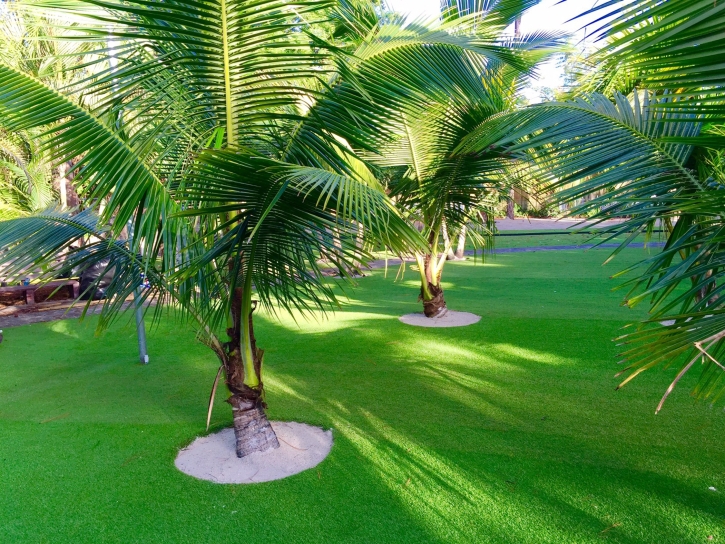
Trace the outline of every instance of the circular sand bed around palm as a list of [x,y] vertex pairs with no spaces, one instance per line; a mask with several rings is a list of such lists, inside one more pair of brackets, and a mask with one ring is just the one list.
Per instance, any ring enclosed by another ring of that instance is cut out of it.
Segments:
[[424,327],[459,327],[471,325],[480,321],[481,317],[475,314],[450,310],[445,310],[441,315],[431,318],[426,317],[423,313],[416,313],[404,315],[399,318],[400,321],[409,325]]
[[191,444],[179,452],[175,462],[176,467],[181,471],[196,478],[224,484],[246,484],[263,482],[281,479],[314,467],[320,463],[329,454],[333,442],[331,430],[325,431],[321,428],[294,422],[271,422],[280,444],[279,448],[265,452],[251,454],[240,459],[236,457],[234,429],[228,428],[207,436],[198,438]]

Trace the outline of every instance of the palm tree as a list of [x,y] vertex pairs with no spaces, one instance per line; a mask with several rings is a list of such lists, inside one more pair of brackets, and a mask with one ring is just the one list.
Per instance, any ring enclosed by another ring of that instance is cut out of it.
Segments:
[[723,218],[725,175],[722,162],[725,132],[722,125],[725,115],[725,81],[721,67],[725,44],[721,30],[725,20],[725,7],[718,2],[679,0],[659,2],[630,0],[616,4],[606,3],[596,13],[608,21],[597,33],[607,41],[590,59],[593,66],[585,82],[607,91],[646,88],[657,97],[650,101],[648,116],[657,120],[657,146],[646,162],[672,160],[672,168],[665,174],[643,178],[599,176],[590,183],[588,188],[605,191],[604,195],[589,205],[589,209],[603,208],[598,217],[629,216],[621,229],[650,229],[656,224],[662,225],[667,233],[666,249],[646,261],[645,271],[630,282],[632,288],[626,299],[629,306],[650,300],[651,319],[622,340],[630,346],[625,353],[627,382],[643,371],[658,365],[680,364],[680,370],[657,407],[658,412],[679,380],[699,362],[703,371],[693,394],[716,403],[725,392],[725,317],[720,295],[723,288]]
[[393,169],[390,186],[391,194],[400,210],[420,225],[428,243],[426,251],[415,253],[421,280],[420,298],[426,317],[434,318],[447,310],[441,280],[446,261],[451,253],[453,240],[458,239],[460,258],[467,238],[472,240],[475,246],[489,246],[494,227],[495,207],[501,198],[508,198],[511,190],[521,183],[521,177],[515,175],[516,165],[507,157],[497,152],[473,155],[454,155],[464,137],[500,114],[515,109],[518,93],[537,63],[558,50],[557,36],[542,34],[523,36],[506,36],[506,29],[519,15],[526,2],[486,2],[482,9],[463,16],[453,6],[447,10],[447,24],[457,26],[459,32],[484,37],[510,52],[509,56],[482,64],[469,82],[464,92],[441,99],[433,95],[418,111],[402,110],[397,113],[394,123],[395,142],[387,145],[380,156],[371,156],[370,160],[382,167]]
[[[38,145],[40,131],[23,131],[12,133],[4,129],[0,119],[0,218],[5,219],[45,209],[59,199],[65,206],[67,193],[66,181],[69,174],[69,164],[59,164],[57,169],[52,169],[52,154]],[[37,16],[21,11],[15,3],[0,5],[0,60],[20,71],[43,81],[52,88],[61,89],[74,83],[67,68],[78,63],[87,51],[89,45],[82,42],[62,42],[56,39],[65,33],[57,23],[46,16]]]
[[[650,233],[660,224],[668,234],[664,250],[622,273],[637,272],[627,283],[630,289],[624,302],[631,307],[648,300],[651,305],[649,319],[620,341],[629,346],[623,355],[628,366],[621,372],[627,376],[619,387],[653,366],[681,362],[681,369],[657,408],[658,412],[677,382],[699,361],[703,363],[703,373],[695,394],[715,401],[724,393],[722,359],[725,349],[725,309],[720,301],[725,260],[723,220],[725,177],[722,167],[722,143],[723,128],[709,124],[699,107],[676,93],[635,90],[629,97],[615,91],[612,99],[600,94],[584,95],[570,102],[541,105],[501,117],[483,130],[474,131],[458,152],[490,152],[491,147],[527,158],[540,176],[549,178],[551,188],[560,190],[558,198],[563,201],[584,201],[572,213],[591,213],[596,221],[622,217],[623,222],[606,230],[611,237],[624,234],[627,238],[615,255],[640,233]],[[722,104],[708,100],[704,111]],[[712,88],[702,92],[712,98]]]
[[721,301],[725,260],[722,211],[725,207],[723,162],[725,97],[721,63],[725,48],[721,27],[725,22],[725,6],[707,0],[628,0],[606,3],[592,10],[604,23],[594,33],[605,41],[583,64],[586,68],[571,102],[540,105],[500,117],[495,124],[473,132],[457,151],[462,154],[489,152],[492,147],[529,161],[541,176],[549,176],[550,188],[561,190],[558,196],[561,201],[585,200],[573,213],[590,212],[598,220],[622,217],[623,223],[606,230],[611,236],[626,235],[622,248],[637,235],[662,225],[667,233],[665,249],[625,272],[635,272],[625,303],[632,306],[649,300],[651,318],[620,339],[627,347],[623,361],[627,363],[623,385],[645,370],[662,365],[679,364],[681,369],[656,408],[658,412],[678,381],[700,361],[703,371],[693,394],[716,402],[725,392],[725,309]]
[[16,217],[45,209],[56,201],[56,195],[53,189],[50,164],[46,156],[39,152],[34,139],[31,135],[20,133],[9,133],[0,129],[0,220]]
[[[508,51],[489,40],[401,24],[397,19],[367,22],[359,3],[293,3],[282,0],[175,1],[160,3],[132,0],[120,2],[64,2],[64,13],[79,22],[76,39],[98,44],[94,61],[84,63],[85,80],[71,89],[87,98],[88,108],[0,61],[0,118],[13,132],[45,127],[44,144],[61,161],[77,158],[75,184],[89,209],[77,214],[53,210],[0,224],[0,245],[10,248],[1,258],[12,274],[42,263],[48,266],[47,276],[105,258],[116,272],[99,324],[105,327],[118,313],[145,273],[152,286],[142,297],[156,297],[156,317],[164,304],[174,304],[182,316],[197,324],[199,338],[215,353],[231,397],[239,457],[278,444],[264,412],[263,355],[254,335],[253,314],[258,304],[273,312],[335,309],[335,290],[321,274],[321,260],[334,263],[344,276],[368,256],[364,248],[374,241],[400,253],[421,248],[422,240],[400,215],[354,149],[377,153],[376,142],[388,141],[393,112],[420,106],[430,95],[445,96],[470,80],[471,59],[506,57]],[[335,25],[335,48],[326,41],[331,20]],[[90,240],[80,252],[73,244],[80,239]],[[53,260],[62,250],[69,253],[63,262]]]

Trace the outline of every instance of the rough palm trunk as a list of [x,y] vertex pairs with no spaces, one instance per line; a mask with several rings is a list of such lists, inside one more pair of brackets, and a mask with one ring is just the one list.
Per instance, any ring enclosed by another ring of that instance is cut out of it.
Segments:
[[507,211],[506,215],[508,219],[515,219],[515,201],[514,199],[515,195],[514,190],[512,187],[509,191],[509,197],[507,201]]
[[[277,437],[268,420],[265,411],[264,393],[261,370],[264,351],[256,347],[252,321],[253,308],[249,313],[249,330],[243,331],[242,306],[242,288],[236,288],[233,296],[231,310],[233,325],[226,331],[231,341],[226,344],[224,362],[226,373],[226,384],[232,395],[227,401],[232,406],[237,456],[241,458],[252,453],[268,451],[279,447]],[[243,344],[249,342],[253,359],[256,386],[250,387],[245,382],[245,367],[242,356]]]
[[432,284],[428,284],[428,289],[431,296],[427,300],[422,290],[421,298],[423,303],[424,313],[425,316],[430,318],[438,316],[446,310],[446,304],[443,291],[440,287]]
[[431,255],[426,255],[424,259],[425,283],[422,284],[419,298],[422,302],[425,316],[430,318],[438,316],[446,310],[446,304],[442,287],[440,285],[440,271],[436,270],[437,259]]
[[240,458],[255,452],[265,452],[279,447],[278,439],[267,418],[261,398],[254,400],[247,399],[234,395],[228,401],[232,406],[234,427],[236,442],[236,455]]

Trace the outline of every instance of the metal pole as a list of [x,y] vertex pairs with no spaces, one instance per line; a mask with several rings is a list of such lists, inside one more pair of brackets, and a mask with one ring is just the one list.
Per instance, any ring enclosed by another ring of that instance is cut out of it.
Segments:
[[[141,291],[143,285],[134,288],[134,308],[137,332],[137,336],[139,351],[139,359],[142,364],[148,364],[149,362],[146,339],[145,323],[143,317],[143,309]],[[129,247],[132,251],[134,247],[133,237],[134,239],[133,224],[130,220],[127,225]]]
[[149,358],[147,350],[145,325],[143,317],[143,310],[141,302],[140,287],[137,287],[134,291],[134,297],[135,315],[137,330],[137,334],[139,350],[139,359],[142,364],[149,364]]
[[[149,364],[149,358],[147,350],[145,325],[143,317],[143,309],[141,293],[142,286],[137,286],[134,290],[134,306],[139,352],[139,359],[142,364]],[[116,40],[110,35],[107,43],[109,51],[109,64],[111,73],[115,72],[117,68],[118,62],[116,55]],[[129,220],[127,227],[129,242],[129,247],[132,251],[135,246],[133,239],[133,223]],[[112,89],[115,94],[118,90],[118,82],[115,78],[112,83]],[[119,111],[116,126],[120,128],[122,117],[122,111]]]

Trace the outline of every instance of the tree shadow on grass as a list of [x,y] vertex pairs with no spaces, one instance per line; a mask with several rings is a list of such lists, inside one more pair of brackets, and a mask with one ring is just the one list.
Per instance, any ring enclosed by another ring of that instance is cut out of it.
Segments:
[[[613,433],[609,415],[633,419],[632,433],[647,420],[627,413],[627,399],[607,401],[599,412],[587,413],[587,406],[612,394],[611,389],[590,381],[602,375],[595,370],[588,378],[581,375],[582,362],[575,351],[563,354],[545,350],[546,341],[521,343],[493,324],[485,331],[488,337],[461,344],[465,335],[415,330],[376,319],[346,322],[348,326],[304,336],[307,344],[303,354],[274,354],[270,359],[268,384],[273,413],[287,419],[303,413],[319,424],[334,427],[338,441],[344,440],[398,500],[429,531],[432,539],[503,542],[575,542],[605,540],[619,542],[700,542],[695,533],[703,529],[722,536],[720,522],[725,502],[703,486],[695,487],[692,480],[704,469],[701,460],[691,476],[671,477],[680,462],[692,462],[698,455],[686,454],[682,460],[655,455],[666,466],[652,470],[647,448],[631,436]],[[267,324],[265,332],[271,340],[290,331]],[[670,421],[666,430],[687,434],[687,424]],[[641,453],[618,455],[619,448],[642,448]],[[591,504],[590,494],[603,506]]]
[[[179,474],[172,465],[175,448],[203,433],[205,408],[217,362],[206,348],[189,341],[193,334],[169,323],[151,335],[152,364],[144,368],[136,365],[134,329],[112,331],[99,340],[83,334],[77,343],[61,330],[35,343],[33,364],[17,365],[11,375],[19,385],[0,409],[37,426],[40,417],[52,417],[72,403],[71,416],[42,425],[44,436],[26,424],[29,439],[40,452],[44,440],[54,444],[54,458],[37,468],[27,446],[11,444],[29,480],[12,488],[15,494],[33,484],[46,501],[40,505],[14,500],[19,515],[33,509],[37,520],[50,513],[42,504],[55,504],[54,521],[68,525],[67,533],[112,536],[95,518],[113,520],[118,534],[139,541],[155,541],[161,533],[170,541],[219,541],[219,526],[242,531],[254,526],[254,536],[272,541],[558,542],[696,542],[708,535],[724,536],[716,526],[725,509],[721,496],[706,490],[702,475],[717,470],[722,425],[717,423],[704,439],[692,430],[699,413],[675,403],[672,417],[651,421],[651,409],[629,397],[614,397],[610,387],[612,351],[608,341],[618,324],[582,320],[561,340],[562,321],[544,320],[545,313],[518,320],[491,318],[465,329],[421,330],[398,323],[397,315],[419,310],[412,287],[396,288],[372,297],[365,289],[333,322],[307,325],[305,330],[259,318],[258,341],[267,351],[268,400],[272,419],[302,421],[334,428],[336,442],[330,457],[315,469],[282,481],[254,486],[218,486]],[[220,394],[213,422],[216,427],[230,425],[230,414]],[[90,473],[79,470],[61,484],[52,477],[72,466],[92,465]],[[90,454],[88,432],[107,437],[97,454]],[[64,488],[80,481],[85,487],[74,503]],[[141,426],[155,421],[153,440],[140,438]],[[234,507],[244,512],[243,520],[228,517]],[[153,495],[154,512],[144,510]],[[662,391],[646,392],[648,402]],[[156,456],[139,459],[137,450]],[[486,303],[478,291],[477,308]],[[72,353],[55,354],[61,346]]]

